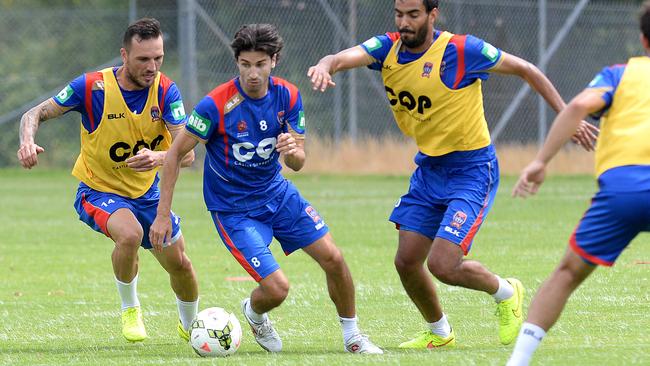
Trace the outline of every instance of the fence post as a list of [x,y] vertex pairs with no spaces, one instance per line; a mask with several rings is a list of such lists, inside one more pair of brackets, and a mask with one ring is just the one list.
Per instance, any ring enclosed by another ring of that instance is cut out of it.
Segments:
[[[547,28],[547,0],[538,0],[538,7],[539,22],[538,35],[538,56],[539,58],[538,62],[541,73],[546,73],[547,65],[546,58]],[[547,130],[547,109],[546,102],[542,96],[538,95],[537,97],[538,101],[538,145],[541,146],[544,142]]]
[[[348,105],[349,115],[349,137],[353,142],[357,140],[358,99],[357,96],[357,81],[356,76],[357,70],[352,69],[348,71],[349,91],[349,101]],[[356,43],[357,13],[357,7],[356,0],[349,0],[348,5],[348,26],[351,42]]]
[[181,69],[181,87],[186,105],[189,105],[192,109],[198,101],[198,85],[196,47],[196,23],[195,0],[178,0],[178,46]]

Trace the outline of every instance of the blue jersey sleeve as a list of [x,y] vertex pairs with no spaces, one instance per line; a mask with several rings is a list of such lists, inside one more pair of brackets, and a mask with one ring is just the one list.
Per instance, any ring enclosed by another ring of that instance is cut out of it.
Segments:
[[185,128],[187,132],[196,137],[201,141],[205,143],[210,139],[219,125],[220,121],[220,114],[218,109],[213,100],[209,96],[205,96],[197,105],[187,120]]
[[168,123],[172,125],[183,125],[186,121],[186,115],[180,91],[175,83],[172,83],[169,88],[166,94],[165,93],[164,108],[163,119]]
[[615,66],[606,67],[590,82],[587,88],[599,92],[606,104],[600,111],[592,114],[592,117],[599,119],[611,106],[614,95],[624,73],[626,65],[613,65]]
[[472,74],[475,76],[485,80],[488,76],[487,71],[493,68],[500,62],[502,55],[502,51],[481,39],[478,38],[471,35],[467,35],[465,43],[465,70],[466,74]]
[[57,94],[53,98],[55,102],[61,106],[72,108],[68,111],[72,110],[83,113],[84,104],[85,88],[85,73],[72,81]]
[[289,130],[296,133],[300,135],[304,135],[306,131],[306,125],[303,107],[302,99],[299,91],[295,103],[291,109],[290,107],[287,117],[288,126]]
[[369,55],[375,59],[375,61],[367,67],[374,70],[382,70],[383,63],[387,56],[394,43],[395,37],[391,37],[391,34],[387,33],[386,34],[373,37],[369,39],[360,45]]

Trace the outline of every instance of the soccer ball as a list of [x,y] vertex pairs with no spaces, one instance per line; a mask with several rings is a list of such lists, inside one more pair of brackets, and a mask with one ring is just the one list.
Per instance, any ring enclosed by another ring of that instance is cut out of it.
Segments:
[[206,357],[225,357],[234,354],[240,345],[242,334],[241,326],[235,315],[219,307],[212,307],[199,312],[192,323],[190,330],[190,344],[194,350],[199,356]]

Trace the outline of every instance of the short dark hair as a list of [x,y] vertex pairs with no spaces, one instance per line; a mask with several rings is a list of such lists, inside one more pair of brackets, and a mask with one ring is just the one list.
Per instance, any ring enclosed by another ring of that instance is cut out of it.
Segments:
[[160,28],[160,24],[158,20],[154,18],[142,18],[129,25],[124,34],[123,41],[123,47],[128,50],[131,45],[133,37],[137,35],[141,40],[155,39],[163,35]]
[[649,41],[650,41],[650,1],[646,1],[643,5],[640,14],[640,29],[645,38]]
[[438,8],[439,4],[439,0],[422,0],[425,7],[427,13],[430,13],[434,8]]
[[279,58],[279,54],[283,47],[284,42],[275,26],[270,24],[248,24],[242,26],[236,33],[232,42],[230,45],[234,53],[235,59],[237,59],[242,51],[259,51],[264,52],[271,57],[274,55]]

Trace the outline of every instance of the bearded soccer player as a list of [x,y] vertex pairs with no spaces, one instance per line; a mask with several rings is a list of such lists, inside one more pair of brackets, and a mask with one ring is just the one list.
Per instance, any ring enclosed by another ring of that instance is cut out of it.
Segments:
[[[332,75],[339,71],[364,66],[381,72],[390,107],[401,131],[415,140],[419,150],[415,158],[417,168],[411,178],[409,191],[399,199],[390,218],[399,231],[399,243],[394,263],[404,288],[427,323],[427,328],[415,338],[400,344],[400,348],[435,348],[456,346],[455,333],[442,309],[430,274],[443,283],[484,292],[492,296],[497,304],[500,343],[507,344],[513,342],[522,323],[522,304],[524,288],[518,279],[498,277],[477,261],[463,259],[469,252],[476,234],[492,207],[499,181],[499,167],[484,115],[482,92],[482,83],[491,73],[512,74],[523,79],[546,100],[555,111],[559,111],[566,105],[548,79],[535,66],[520,58],[506,53],[471,35],[457,35],[435,29],[434,24],[439,14],[437,0],[394,0],[394,13],[397,32],[376,36],[359,45],[325,57],[307,71],[314,89],[322,91],[334,86]],[[585,124],[578,135],[579,141],[589,150],[592,146],[592,128]]]
[[[168,272],[172,289],[175,293],[179,315],[178,333],[184,340],[189,340],[189,328],[198,308],[198,285],[192,265],[184,250],[185,246],[179,223],[180,218],[172,214],[169,220],[173,228],[165,248],[154,252],[148,238],[148,230],[155,217],[159,196],[157,172],[173,139],[184,126],[186,118],[180,93],[174,82],[159,71],[163,61],[163,39],[159,22],[150,18],[143,18],[129,26],[124,35],[121,53],[123,65],[85,74],[75,79],[56,96],[46,100],[23,115],[20,128],[20,147],[17,154],[23,168],[31,169],[38,163],[38,155],[45,150],[35,143],[35,136],[40,123],[73,110],[81,114],[81,151],[72,172],[80,181],[74,206],[79,214],[79,219],[95,230],[104,234],[114,242],[112,261],[116,284],[122,303],[122,334],[130,342],[143,341],[147,336],[137,292],[138,268],[138,250],[140,246],[151,251],[162,267]],[[193,151],[183,156],[183,166],[190,166],[194,158]]]
[[513,190],[513,195],[526,197],[537,192],[545,178],[546,166],[568,139],[572,131],[588,114],[601,119],[601,131],[596,149],[596,173],[599,189],[592,199],[591,204],[569,239],[569,248],[556,269],[539,289],[530,306],[528,317],[523,325],[508,365],[513,366],[528,365],[535,351],[546,334],[558,319],[568,299],[597,266],[612,266],[620,254],[640,232],[650,231],[650,147],[647,142],[650,137],[650,48],[650,2],[645,2],[640,18],[641,42],[646,55],[631,58],[626,64],[607,67],[598,74],[583,92],[576,96],[556,118],[544,145],[535,159],[523,171]]
[[231,44],[239,72],[239,76],[215,88],[197,106],[189,118],[185,133],[179,135],[167,154],[161,182],[161,198],[156,219],[150,231],[152,245],[159,246],[171,235],[170,212],[173,190],[179,171],[180,158],[193,149],[198,142],[204,143],[207,151],[204,168],[204,199],[219,234],[227,249],[258,284],[249,297],[242,301],[242,311],[261,347],[270,352],[280,352],[283,348],[281,338],[272,325],[267,313],[281,304],[288,295],[289,281],[268,248],[274,236],[286,255],[301,249],[315,260],[325,272],[330,296],[335,305],[342,328],[345,352],[380,354],[384,352],[361,333],[357,325],[354,286],[350,272],[323,219],[313,206],[302,197],[296,187],[282,176],[279,158],[283,156],[285,164],[294,171],[300,170],[305,162],[304,142],[305,120],[300,92],[294,85],[283,79],[270,75],[278,60],[283,42],[276,28],[268,24],[250,24],[240,28]]

